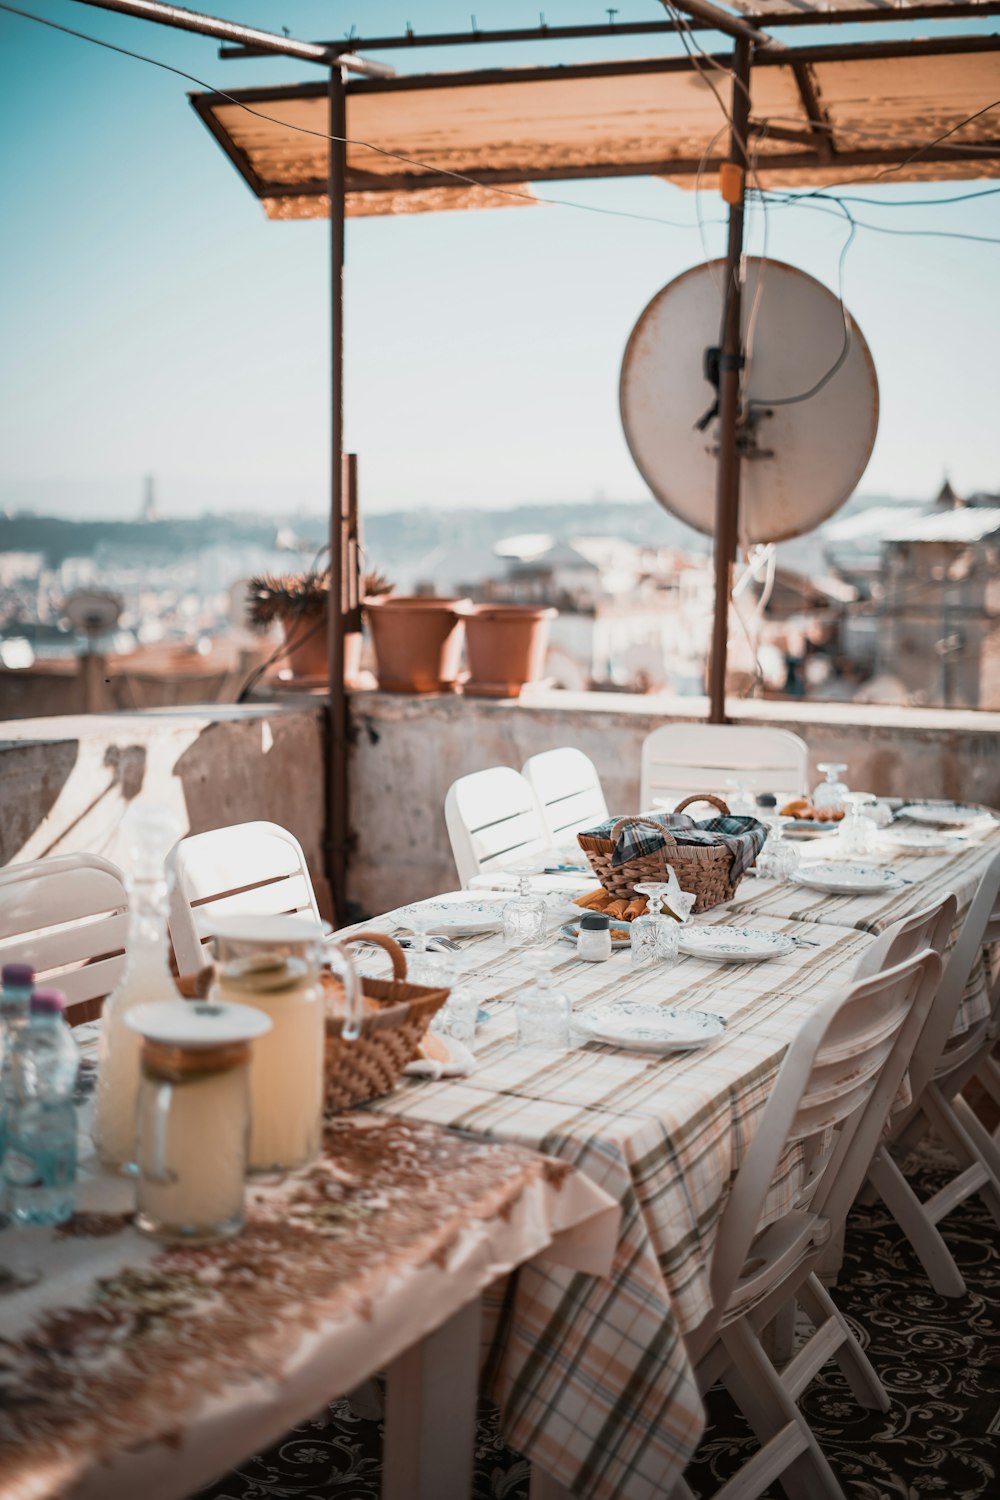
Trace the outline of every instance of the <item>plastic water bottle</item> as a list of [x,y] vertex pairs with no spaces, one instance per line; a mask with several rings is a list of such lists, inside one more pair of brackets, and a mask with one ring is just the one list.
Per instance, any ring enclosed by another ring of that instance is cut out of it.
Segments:
[[12,1093],[12,1057],[18,1034],[27,1023],[31,996],[34,983],[34,971],[29,965],[12,963],[3,966],[0,976],[0,1071],[0,1209],[4,1204],[6,1196],[3,1175],[3,1164],[6,1148],[8,1120]]
[[79,1067],[78,1047],[64,1019],[65,998],[60,992],[40,990],[32,994],[28,1024],[18,1034],[12,1058],[12,1086],[4,1168],[10,1210],[16,1222],[28,1224],[56,1224],[69,1219],[74,1212],[77,1163],[77,1124],[73,1094]]

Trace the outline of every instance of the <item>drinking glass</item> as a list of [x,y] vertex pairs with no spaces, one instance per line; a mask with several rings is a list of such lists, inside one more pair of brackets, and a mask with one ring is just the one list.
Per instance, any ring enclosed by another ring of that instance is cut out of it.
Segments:
[[842,799],[845,810],[845,816],[839,830],[839,838],[842,852],[854,858],[870,856],[876,847],[877,826],[868,811],[876,801],[873,793],[846,793]]
[[791,842],[784,837],[784,827],[788,820],[775,813],[761,819],[768,825],[768,835],[762,848],[755,861],[755,868],[760,877],[780,880],[786,879],[796,872],[799,866],[799,852]]
[[530,880],[534,870],[516,871],[519,882],[518,892],[502,909],[504,945],[509,948],[530,947],[542,940],[548,915],[546,901],[531,892]]
[[725,781],[726,791],[726,801],[732,814],[742,816],[756,816],[756,800],[749,781],[746,777],[726,777]]
[[489,997],[487,988],[473,979],[471,969],[457,964],[453,970],[450,992],[445,1003],[435,1014],[430,1023],[430,1031],[454,1039],[474,1051],[477,1018],[483,1000]]
[[439,911],[422,902],[416,902],[401,908],[398,914],[401,927],[408,928],[413,934],[411,944],[406,950],[407,980],[415,984],[439,988],[451,981],[453,966],[444,952],[429,948],[429,939],[433,926],[441,920]]
[[838,763],[818,763],[817,769],[825,775],[825,781],[818,784],[813,793],[812,801],[815,808],[837,810],[841,808],[844,796],[848,793],[849,789],[846,783],[839,779],[847,769],[847,765]]
[[556,987],[551,971],[542,963],[526,961],[523,966],[529,982],[519,989],[515,1004],[519,1047],[554,1052],[565,1052],[570,1046],[571,1004],[568,997]]
[[635,885],[636,892],[648,897],[647,913],[633,920],[630,926],[631,963],[635,967],[656,963],[673,963],[677,960],[679,944],[679,928],[674,918],[662,912],[663,903],[671,888],[669,882],[648,882]]

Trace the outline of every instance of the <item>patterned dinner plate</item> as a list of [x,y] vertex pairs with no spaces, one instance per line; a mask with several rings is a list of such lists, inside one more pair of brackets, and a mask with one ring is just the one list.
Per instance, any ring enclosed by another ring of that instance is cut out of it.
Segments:
[[587,1039],[626,1049],[664,1055],[669,1053],[693,1050],[705,1046],[723,1034],[726,1025],[720,1017],[706,1012],[679,1009],[634,1001],[620,1000],[599,1005],[574,1017],[574,1026]]
[[900,848],[923,852],[949,852],[962,847],[967,841],[964,835],[951,833],[939,828],[920,826],[897,825],[880,831],[880,841]]
[[796,948],[795,940],[787,935],[749,927],[718,925],[709,927],[691,927],[682,929],[679,939],[679,952],[695,958],[722,963],[758,962],[793,953]]
[[857,895],[882,893],[898,889],[909,883],[893,870],[871,866],[832,862],[813,864],[802,868],[789,877],[794,883],[829,894]]
[[935,803],[907,805],[900,809],[897,816],[919,824],[941,827],[959,827],[991,817],[990,811],[981,806],[962,804],[954,802],[939,802]]
[[512,898],[510,891],[477,897],[465,892],[455,892],[438,897],[421,904],[430,924],[428,930],[434,935],[455,937],[500,931],[503,925],[502,911]]

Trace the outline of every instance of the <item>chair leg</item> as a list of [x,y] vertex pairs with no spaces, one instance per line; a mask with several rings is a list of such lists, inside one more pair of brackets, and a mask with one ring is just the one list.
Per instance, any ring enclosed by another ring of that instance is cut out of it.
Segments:
[[[971,1169],[980,1176],[975,1188],[996,1221],[1000,1225],[1000,1183],[994,1175],[991,1166],[982,1156],[949,1102],[934,1084],[927,1088],[924,1104],[928,1117],[936,1131],[964,1169]],[[948,1205],[948,1211],[966,1198],[972,1196],[972,1191],[967,1191]]]
[[889,1411],[891,1403],[883,1385],[841,1312],[817,1276],[813,1274],[798,1289],[797,1298],[817,1329],[826,1321],[832,1320],[843,1335],[843,1341],[833,1355],[859,1404],[867,1408]]
[[794,1344],[796,1313],[796,1303],[794,1298],[789,1298],[782,1306],[777,1314],[760,1332],[759,1336],[766,1354],[776,1368],[786,1365],[794,1353]]
[[[765,1450],[770,1442],[782,1443],[792,1428],[796,1439],[791,1459],[780,1475],[779,1482],[789,1500],[844,1500],[843,1492],[805,1419],[782,1385],[780,1377],[768,1360],[747,1320],[743,1319],[722,1330],[720,1336],[732,1363],[723,1380]],[[746,1500],[762,1491],[757,1489],[746,1491]],[[733,1495],[742,1494],[738,1485],[733,1487]]]
[[988,1168],[994,1183],[1000,1185],[1000,1148],[994,1138],[982,1123],[967,1100],[959,1094],[952,1102],[951,1106],[957,1119],[977,1149],[982,1160]]
[[880,1147],[869,1168],[868,1178],[909,1241],[936,1292],[945,1297],[965,1296],[966,1286],[957,1265],[935,1225],[928,1217],[920,1200],[885,1147]]

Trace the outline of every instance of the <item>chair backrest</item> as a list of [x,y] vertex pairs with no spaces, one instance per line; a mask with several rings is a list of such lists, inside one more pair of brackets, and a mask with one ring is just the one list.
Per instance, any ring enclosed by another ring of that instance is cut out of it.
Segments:
[[791,797],[806,793],[808,778],[808,751],[803,739],[788,731],[754,726],[694,724],[666,724],[651,732],[644,740],[641,753],[640,811],[654,810],[654,799],[661,798],[673,805],[692,792],[714,792],[726,797],[727,782],[742,782],[752,792],[768,791]]
[[549,850],[550,842],[534,792],[524,777],[511,767],[500,766],[467,775],[453,783],[447,793],[445,803],[446,824],[460,883],[464,888],[476,874],[510,869]]
[[787,1052],[752,1141],[738,1173],[718,1227],[710,1274],[714,1310],[721,1319],[759,1229],[765,1201],[786,1150],[795,1145],[802,1151],[805,1177],[793,1206],[822,1215],[836,1232],[861,1186],[929,1010],[941,970],[939,955],[926,951],[882,972],[856,982],[844,993],[819,1006],[802,1027]]
[[82,853],[55,856],[0,869],[0,963],[23,962],[34,967],[39,986],[60,989],[67,997],[67,1018],[72,1026],[99,1016],[102,1002],[118,982],[124,970],[128,901],[120,869],[100,856]]
[[926,949],[936,952],[944,960],[954,928],[959,904],[954,894],[949,893],[888,927],[864,954],[854,974],[856,980],[893,966]]
[[532,788],[540,806],[547,833],[552,843],[557,846],[571,840],[579,830],[608,819],[608,809],[600,781],[592,761],[581,751],[573,747],[562,747],[535,755],[525,762],[521,772]]
[[303,851],[295,837],[278,825],[262,821],[233,825],[189,836],[176,843],[167,860],[176,877],[170,900],[169,928],[179,973],[184,976],[196,973],[211,960],[207,948],[214,919],[234,914],[267,916],[306,913],[320,921],[320,914]]
[[1000,1011],[1000,974],[994,976],[990,997],[991,1014],[957,1039],[951,1039],[956,1018],[968,981],[984,947],[1000,942],[1000,856],[998,852],[984,871],[954,946],[947,957],[937,999],[919,1043],[911,1071],[911,1082],[915,1101],[931,1079],[939,1080],[962,1067],[969,1057],[976,1053],[986,1037],[993,1034]]

